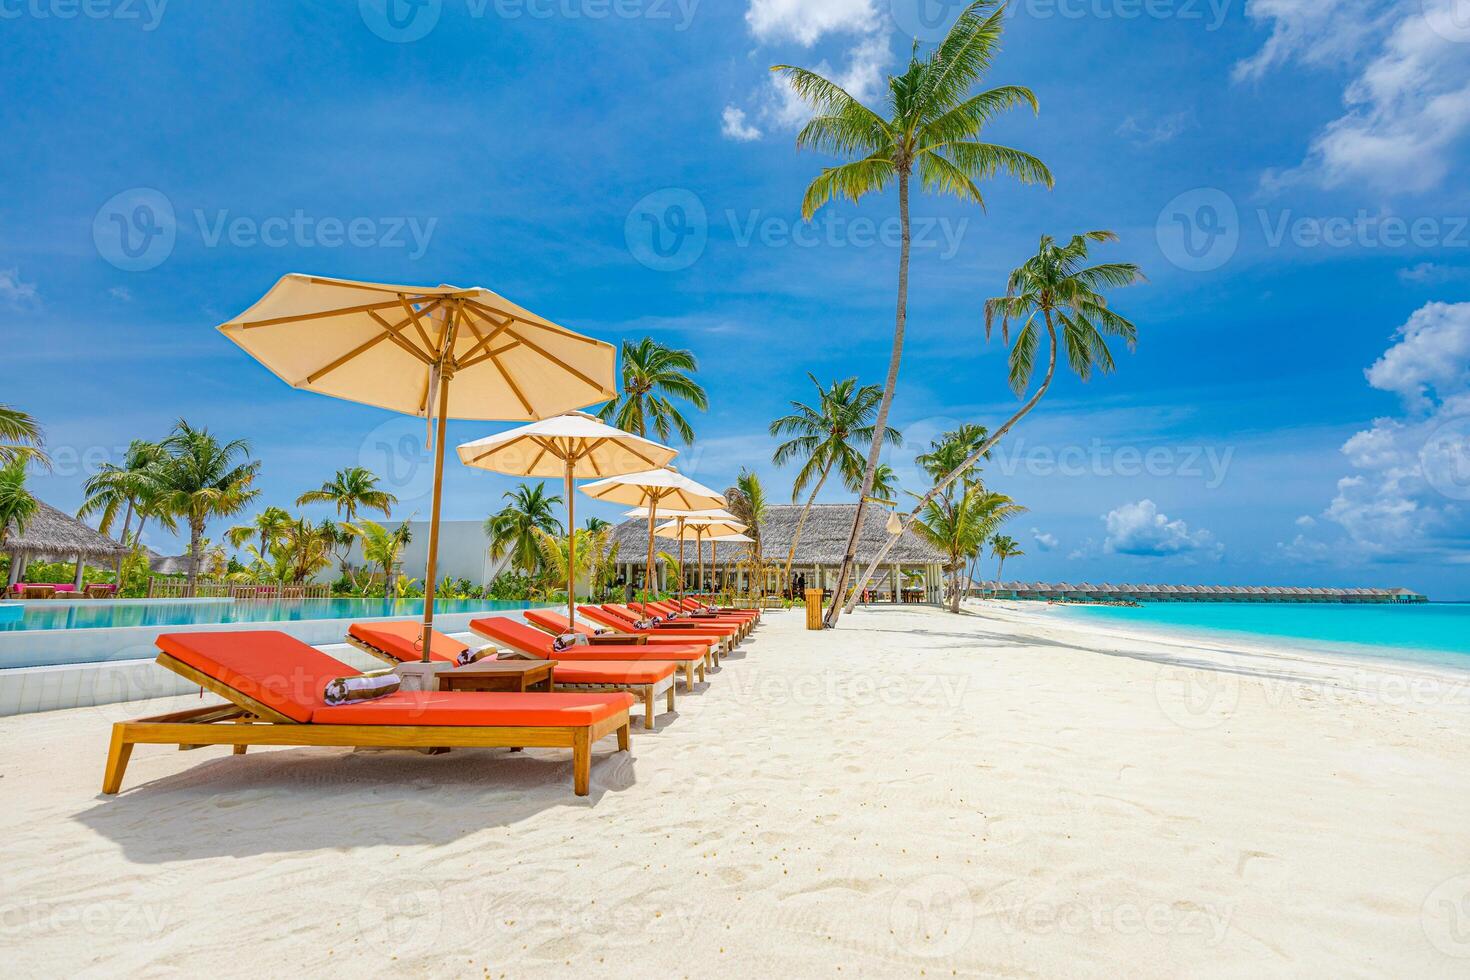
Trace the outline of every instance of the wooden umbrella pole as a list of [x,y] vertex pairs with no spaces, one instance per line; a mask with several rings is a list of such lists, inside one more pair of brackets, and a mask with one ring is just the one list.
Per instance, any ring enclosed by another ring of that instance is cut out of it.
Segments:
[[442,502],[442,486],[447,417],[449,379],[440,374],[439,413],[437,422],[430,535],[429,541],[425,584],[423,625],[421,637],[423,664],[431,663],[431,641],[433,633],[436,569]]
[[[718,539],[712,538],[712,574],[714,585],[714,593],[718,596],[719,576],[719,568],[717,558],[717,551]],[[711,605],[716,604],[712,600]]]
[[685,591],[684,580],[685,543],[684,539],[685,521],[683,517],[678,517],[677,522],[677,530],[679,538],[679,584],[678,593],[681,604],[684,598]]
[[650,497],[649,506],[648,529],[648,547],[645,580],[645,590],[642,613],[645,620],[648,616],[648,596],[652,589],[652,576],[654,563],[655,541],[655,529],[658,498],[656,493]]
[[704,530],[700,527],[696,527],[696,545],[698,557],[698,592],[702,594],[704,589],[704,571],[702,547]]
[[575,519],[573,475],[575,463],[575,457],[569,453],[566,459],[565,482],[568,522],[568,615],[571,631],[575,633],[576,606],[575,597],[575,584],[576,568]]

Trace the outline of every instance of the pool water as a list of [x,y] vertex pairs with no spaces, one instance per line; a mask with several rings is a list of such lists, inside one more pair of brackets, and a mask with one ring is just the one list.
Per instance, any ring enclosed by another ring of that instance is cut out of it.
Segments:
[[1059,606],[1070,617],[1162,630],[1238,634],[1297,643],[1317,649],[1470,669],[1470,603],[1376,604],[1212,603],[1145,603],[1139,607]]
[[[264,601],[206,600],[166,600],[34,601],[19,604],[21,614],[16,619],[13,606],[0,619],[0,633],[55,630],[75,630],[154,626],[175,627],[212,624],[263,624],[287,622],[416,616],[423,614],[422,599],[392,599],[333,598]],[[438,614],[516,611],[531,608],[529,603],[494,600],[436,600],[435,609]]]

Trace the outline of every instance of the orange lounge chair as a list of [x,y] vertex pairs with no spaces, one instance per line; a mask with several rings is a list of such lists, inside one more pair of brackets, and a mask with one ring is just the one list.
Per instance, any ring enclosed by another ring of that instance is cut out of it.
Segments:
[[[744,618],[758,624],[762,618],[759,610],[716,606],[712,607],[716,613],[723,616]],[[707,608],[707,604],[698,598],[686,597],[682,603],[682,608],[686,611],[701,611]]]
[[[731,638],[732,643],[738,643],[742,638],[741,625],[736,623],[701,620],[686,617],[679,620],[661,622],[645,631],[662,633],[666,631],[683,632],[696,631],[701,633],[718,632]],[[615,617],[628,627],[636,629],[636,624],[642,620],[643,605],[634,606],[616,604],[605,604],[599,608],[606,613]],[[666,618],[667,613],[660,610],[650,603],[646,612],[649,617]]]
[[687,688],[692,688],[696,677],[702,682],[705,677],[704,662],[709,653],[706,645],[675,646],[671,645],[654,648],[646,644],[608,645],[579,645],[558,651],[553,648],[553,637],[526,624],[502,617],[489,617],[470,621],[470,630],[519,656],[531,659],[554,659],[560,662],[578,663],[620,661],[653,662],[667,662],[675,664],[682,673]]
[[[690,633],[674,634],[659,634],[651,631],[638,635],[622,632],[606,632],[599,634],[593,627],[585,622],[577,622],[575,632],[587,637],[592,645],[614,645],[632,643],[644,643],[658,647],[671,644],[696,645],[703,643],[709,647],[709,656],[706,660],[707,667],[717,664],[724,653],[730,638],[724,635]],[[572,625],[565,614],[549,610],[530,610],[522,614],[528,623],[554,636],[560,636],[572,631]]]
[[734,629],[722,626],[698,626],[690,625],[672,629],[657,628],[639,629],[630,609],[628,615],[618,614],[607,607],[589,606],[578,606],[579,614],[594,623],[615,631],[613,635],[628,638],[646,636],[649,642],[665,638],[672,640],[687,638],[692,642],[716,640],[721,644],[721,656],[728,656],[738,646],[739,640]]
[[[552,686],[584,691],[625,692],[636,696],[645,706],[644,728],[652,731],[657,711],[655,706],[658,695],[664,695],[668,712],[675,711],[674,663],[611,661],[590,663],[557,663],[552,672]],[[422,660],[422,649],[419,643],[423,627],[417,622],[392,621],[377,623],[354,623],[349,627],[347,638],[349,644],[391,665]],[[467,645],[435,630],[431,637],[430,660],[458,665],[459,654],[470,649]]]
[[239,755],[250,745],[406,748],[479,747],[570,747],[573,753],[574,789],[579,797],[589,794],[591,745],[615,731],[620,751],[630,748],[629,695],[580,693],[455,693],[399,692],[374,700],[329,707],[323,693],[330,680],[358,673],[353,668],[283,633],[274,630],[161,635],[157,663],[231,702],[114,724],[103,784],[103,794],[118,793],[134,744],[177,744],[183,749],[230,744]]
[[655,614],[666,618],[677,615],[673,622],[677,624],[689,623],[694,624],[725,625],[735,627],[740,638],[745,638],[753,628],[753,624],[748,620],[720,615],[712,616],[706,615],[696,616],[679,608],[672,602],[649,603],[649,607]]

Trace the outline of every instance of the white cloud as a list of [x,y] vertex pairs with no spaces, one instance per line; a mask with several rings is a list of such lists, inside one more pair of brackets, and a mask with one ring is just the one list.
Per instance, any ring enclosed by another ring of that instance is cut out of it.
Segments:
[[124,302],[131,302],[133,299],[133,295],[127,287],[118,286],[109,289],[109,295],[118,300]]
[[36,284],[23,282],[20,278],[18,269],[13,268],[8,270],[0,270],[0,301],[11,307],[26,307],[35,304],[39,299]]
[[[848,52],[849,61],[845,68],[836,71],[825,59],[811,69],[833,81],[859,101],[873,108],[884,88],[886,70],[892,60],[887,35],[876,34],[863,39]],[[784,76],[772,73],[770,77],[770,95],[761,117],[775,125],[790,129],[798,128],[813,116],[812,108],[793,91],[789,82]]]
[[1396,334],[1395,342],[1366,373],[1374,388],[1398,394],[1405,408],[1401,416],[1380,418],[1345,441],[1340,450],[1353,471],[1338,481],[1336,494],[1323,516],[1346,532],[1346,545],[1362,556],[1384,558],[1408,555],[1443,558],[1458,552],[1456,543],[1470,536],[1470,304],[1431,303],[1416,311]]
[[1116,134],[1129,140],[1137,145],[1148,147],[1170,142],[1196,124],[1192,111],[1186,110],[1165,116],[1151,123],[1139,121],[1137,117],[1129,115],[1117,128]]
[[872,33],[881,30],[885,24],[876,0],[751,0],[745,19],[755,38],[764,43],[792,41],[809,48],[828,33]]
[[1045,533],[1036,528],[1032,528],[1031,532],[1035,545],[1040,552],[1050,552],[1056,550],[1059,546],[1059,541],[1056,536],[1050,533]]
[[1432,406],[1434,396],[1444,400],[1470,391],[1470,304],[1430,303],[1414,313],[1396,333],[1397,342],[1366,373],[1372,387],[1398,394],[1411,409],[1422,411]]
[[1470,267],[1447,266],[1431,262],[1424,262],[1399,271],[1398,276],[1402,282],[1417,285],[1437,285],[1470,278]]
[[1295,524],[1300,527],[1309,529],[1316,526],[1317,522],[1316,519],[1309,515],[1304,515],[1297,518]]
[[1193,532],[1183,520],[1172,520],[1160,512],[1152,500],[1145,499],[1116,508],[1104,517],[1107,533],[1103,549],[1109,553],[1151,557],[1159,557],[1201,553],[1218,556],[1224,551],[1209,531],[1202,529]]
[[733,105],[729,105],[723,110],[722,119],[722,134],[727,138],[741,142],[755,141],[762,138],[762,131],[757,127],[747,122],[745,111]]
[[1386,4],[1369,0],[1251,0],[1246,12],[1254,20],[1271,23],[1272,33],[1260,50],[1234,67],[1237,81],[1258,81],[1274,68],[1296,61],[1312,67],[1346,67],[1356,72],[1344,90],[1345,113],[1322,128],[1301,167],[1285,175],[1267,174],[1267,184],[1278,184],[1305,177],[1328,187],[1361,181],[1396,191],[1423,191],[1439,185],[1450,172],[1451,149],[1470,131],[1470,59],[1465,56],[1470,34],[1456,18],[1457,0],[1395,0]]
[[1299,534],[1290,543],[1280,542],[1276,545],[1280,557],[1294,563],[1323,563],[1329,561],[1333,556],[1332,548],[1324,542],[1307,538],[1305,535]]

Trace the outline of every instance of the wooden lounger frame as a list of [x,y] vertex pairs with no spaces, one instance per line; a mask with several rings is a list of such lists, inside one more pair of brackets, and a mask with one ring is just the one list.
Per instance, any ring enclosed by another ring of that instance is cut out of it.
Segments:
[[616,731],[619,750],[630,751],[630,721],[627,709],[591,726],[564,727],[480,726],[397,726],[300,723],[172,657],[161,653],[156,662],[232,703],[116,723],[113,727],[102,790],[107,796],[119,792],[134,744],[177,744],[182,751],[210,745],[233,745],[235,754],[244,754],[248,745],[398,748],[536,747],[573,749],[574,792],[580,797],[590,794],[591,744]]
[[[557,682],[558,690],[574,690],[592,693],[630,693],[643,702],[645,709],[644,728],[651,731],[655,726],[657,685],[570,684]],[[403,663],[386,651],[381,650],[349,634],[345,638],[348,644],[392,666]],[[675,697],[674,684],[665,689],[667,710],[672,713],[675,709]],[[519,655],[516,659],[530,659]]]
[[[715,634],[688,637],[691,644],[705,643],[710,645],[710,651],[706,658],[706,666],[710,668],[718,665],[732,654],[741,638],[733,633],[721,635]],[[604,621],[598,621],[598,627],[615,631],[603,636],[616,638],[631,642],[645,642],[657,634],[650,632],[631,632],[632,626],[619,622],[615,625],[608,624]],[[699,630],[699,625],[689,624],[686,629],[695,631]],[[528,619],[528,624],[544,630]],[[605,613],[609,618],[618,619],[610,613]]]
[[[705,662],[702,658],[699,662],[687,661],[662,661],[673,664],[682,677],[687,690],[692,690],[697,677],[699,682],[705,681]],[[507,645],[503,641],[477,633],[471,623],[471,630],[498,646],[504,655],[515,659],[530,660],[543,660],[547,658],[535,654],[526,652]],[[566,661],[571,664],[576,661]]]

